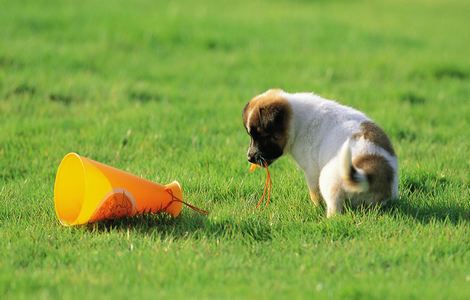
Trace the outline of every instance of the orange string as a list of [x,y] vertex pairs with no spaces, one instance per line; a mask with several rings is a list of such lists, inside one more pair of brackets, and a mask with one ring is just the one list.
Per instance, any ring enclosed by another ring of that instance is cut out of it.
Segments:
[[270,173],[267,165],[266,164],[267,180],[269,184],[268,193],[268,194],[265,207],[269,207],[268,206],[270,202],[272,187],[272,181]]
[[164,211],[174,202],[178,202],[183,204],[187,206],[193,210],[199,213],[204,215],[208,215],[209,213],[208,211],[204,210],[193,205],[182,200],[174,195],[172,190],[170,189],[165,189],[165,190],[171,197],[172,198],[165,207],[160,209],[160,211]]
[[272,181],[271,176],[269,171],[268,166],[266,162],[264,162],[264,166],[266,170],[266,177],[265,184],[262,196],[261,197],[258,202],[256,207],[259,208],[266,196],[266,191],[267,193],[266,203],[265,207],[268,207],[270,201],[272,186]]

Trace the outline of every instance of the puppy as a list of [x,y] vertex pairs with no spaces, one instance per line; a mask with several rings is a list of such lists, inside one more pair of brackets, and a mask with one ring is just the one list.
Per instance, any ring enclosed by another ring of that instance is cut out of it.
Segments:
[[346,200],[349,200],[352,206],[362,205],[383,204],[398,197],[398,163],[392,144],[382,129],[361,112],[310,93],[288,93],[282,90],[274,89],[254,97],[243,109],[243,123],[251,139],[247,155],[249,162],[263,166],[265,163],[269,165],[284,154],[290,154],[304,172],[312,201],[317,206],[322,198],[327,205],[327,218],[342,212]]

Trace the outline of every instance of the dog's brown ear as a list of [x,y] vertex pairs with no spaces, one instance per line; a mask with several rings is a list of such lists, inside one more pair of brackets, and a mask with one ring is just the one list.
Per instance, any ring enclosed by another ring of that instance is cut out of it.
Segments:
[[289,106],[285,103],[279,102],[281,103],[273,103],[260,108],[259,114],[260,122],[262,128],[265,132],[270,133],[279,133],[284,132],[287,128],[290,117],[290,111]]

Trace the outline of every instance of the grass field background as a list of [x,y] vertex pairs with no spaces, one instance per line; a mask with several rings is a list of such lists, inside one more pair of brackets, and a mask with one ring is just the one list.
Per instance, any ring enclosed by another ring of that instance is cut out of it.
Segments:
[[[470,4],[466,0],[378,1],[175,1],[0,1],[0,299],[152,298],[362,298],[470,299]],[[312,91],[365,111],[390,134],[400,159],[400,199],[398,203],[382,211],[348,211],[342,216],[327,220],[323,210],[312,207],[302,173],[288,157],[271,166],[274,185],[271,205],[265,210],[254,209],[264,183],[264,172],[247,173],[246,150],[249,141],[241,122],[241,109],[252,96],[272,87],[280,87],[288,91]],[[53,210],[53,187],[55,172],[62,157],[70,150],[160,183],[180,180],[187,200],[212,212],[207,219],[185,208],[181,217],[147,216],[74,228],[61,227]]]

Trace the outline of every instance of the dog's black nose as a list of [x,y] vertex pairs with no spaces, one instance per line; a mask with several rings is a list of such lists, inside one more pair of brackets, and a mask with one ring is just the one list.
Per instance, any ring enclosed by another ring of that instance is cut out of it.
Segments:
[[250,163],[257,163],[259,160],[259,158],[257,154],[251,154],[251,153],[247,155],[247,158]]

